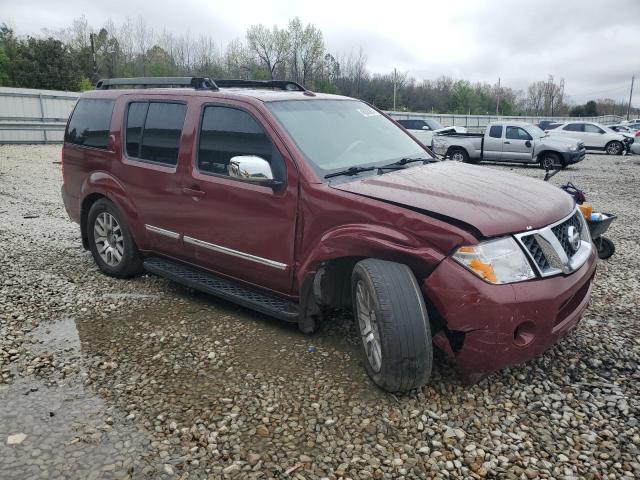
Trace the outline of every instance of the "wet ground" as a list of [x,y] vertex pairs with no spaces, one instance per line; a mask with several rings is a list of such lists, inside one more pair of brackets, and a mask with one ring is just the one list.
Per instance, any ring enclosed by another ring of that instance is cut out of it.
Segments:
[[[367,378],[349,314],[336,312],[318,334],[307,337],[290,325],[148,275],[125,282],[100,275],[89,253],[82,251],[78,227],[67,219],[59,194],[58,146],[0,148],[0,459],[0,478],[383,478],[476,477],[632,478],[640,473],[638,411],[640,288],[638,283],[640,166],[635,157],[615,158],[593,155],[565,175],[589,189],[590,199],[621,215],[611,234],[619,250],[610,261],[601,263],[591,308],[581,326],[538,360],[493,375],[474,386],[463,386],[452,365],[438,356],[431,385],[402,397],[381,393]],[[488,166],[540,178],[540,170],[520,167]]]

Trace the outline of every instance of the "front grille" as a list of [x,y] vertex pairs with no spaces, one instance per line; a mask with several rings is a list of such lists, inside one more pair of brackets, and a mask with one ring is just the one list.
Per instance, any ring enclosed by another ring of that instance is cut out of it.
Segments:
[[542,271],[548,270],[550,266],[548,261],[544,254],[544,253],[534,235],[529,235],[531,236],[522,237],[521,241],[530,253],[532,258],[541,270]]
[[578,210],[576,213],[564,222],[551,228],[553,233],[560,243],[566,255],[570,258],[576,253],[571,246],[567,235],[568,227],[572,226],[575,228],[582,234],[583,223],[580,218],[581,213]]

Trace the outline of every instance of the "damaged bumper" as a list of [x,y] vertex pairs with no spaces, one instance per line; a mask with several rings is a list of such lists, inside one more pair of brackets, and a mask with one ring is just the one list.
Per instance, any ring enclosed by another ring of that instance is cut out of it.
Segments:
[[592,249],[589,259],[580,269],[567,276],[560,275],[553,277],[505,285],[491,285],[472,275],[451,259],[444,260],[422,284],[423,292],[444,320],[446,328],[434,335],[434,343],[455,360],[461,374],[466,381],[475,382],[487,373],[529,360],[547,350],[578,323],[589,302],[596,262],[596,249]]

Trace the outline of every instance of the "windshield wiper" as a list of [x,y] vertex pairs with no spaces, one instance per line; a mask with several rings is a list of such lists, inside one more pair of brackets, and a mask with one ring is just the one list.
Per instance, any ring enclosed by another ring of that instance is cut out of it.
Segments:
[[370,167],[359,167],[353,166],[355,167],[350,167],[344,170],[339,171],[328,174],[323,177],[326,178],[330,178],[345,175],[356,175],[362,172],[371,171],[377,168],[372,166]]
[[424,164],[437,162],[441,161],[435,158],[420,158],[422,157],[416,158],[404,157],[399,160],[395,162],[385,165],[381,168],[396,166],[400,166],[416,162],[421,162]]

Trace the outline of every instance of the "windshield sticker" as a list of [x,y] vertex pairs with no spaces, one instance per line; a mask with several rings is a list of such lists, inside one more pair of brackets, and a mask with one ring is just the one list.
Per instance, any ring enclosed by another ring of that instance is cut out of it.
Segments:
[[380,113],[370,108],[367,109],[361,108],[357,109],[356,110],[366,118],[371,117],[378,116],[381,114]]

